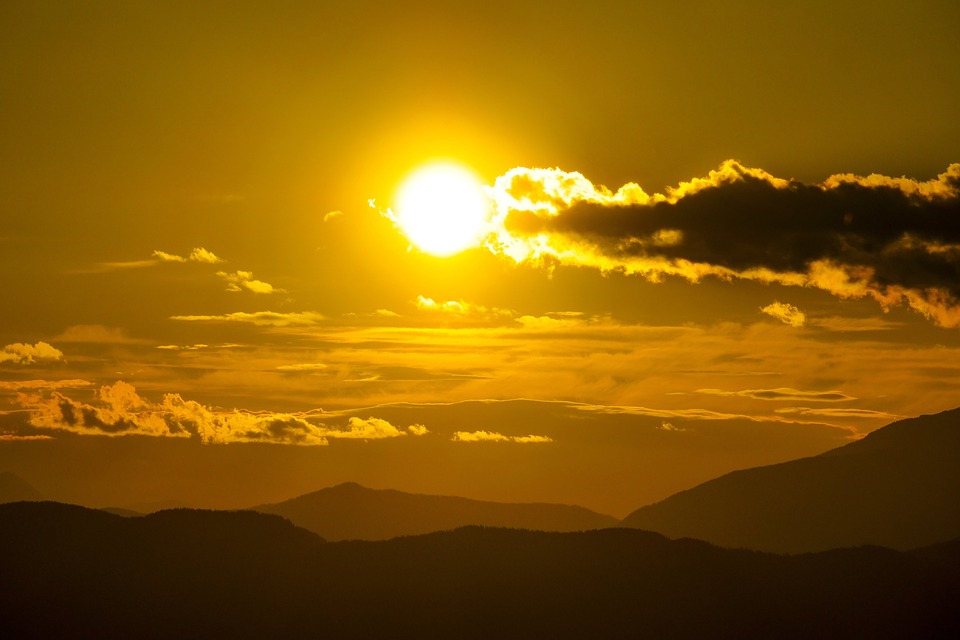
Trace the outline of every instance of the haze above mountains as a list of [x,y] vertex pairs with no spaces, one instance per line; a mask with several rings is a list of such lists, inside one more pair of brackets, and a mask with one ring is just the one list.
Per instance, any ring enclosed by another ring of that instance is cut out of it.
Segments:
[[[549,504],[511,504],[365,488],[349,482],[278,503],[253,506],[252,510],[279,515],[329,540],[379,540],[475,525],[549,531],[572,531],[624,526],[658,532],[671,538],[690,537],[727,547],[795,553],[869,544],[904,550],[951,540],[960,533],[960,409],[899,421],[873,432],[864,439],[812,457],[730,473],[632,512],[623,521],[576,506]],[[39,493],[16,475],[0,473],[0,499],[5,502],[40,499]],[[131,516],[129,511],[113,508],[113,512]]]

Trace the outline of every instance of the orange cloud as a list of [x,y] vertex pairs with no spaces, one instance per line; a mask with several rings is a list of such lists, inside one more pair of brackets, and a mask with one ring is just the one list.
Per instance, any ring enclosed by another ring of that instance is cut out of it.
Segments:
[[152,255],[159,260],[163,262],[185,262],[189,261],[210,264],[216,264],[224,261],[212,252],[201,247],[193,248],[191,253],[185,257],[159,250],[155,250]]
[[285,313],[265,311],[252,313],[244,312],[236,312],[220,315],[184,315],[170,316],[174,320],[196,322],[236,322],[253,324],[257,326],[287,327],[294,326],[309,326],[317,324],[324,320],[324,315],[314,312],[293,312]]
[[44,393],[18,393],[17,403],[30,411],[29,424],[35,428],[105,436],[140,435],[162,437],[197,438],[204,443],[264,442],[299,445],[328,445],[331,438],[370,440],[425,435],[428,431],[424,425],[416,424],[402,429],[383,419],[372,417],[365,419],[350,417],[345,427],[332,426],[320,421],[316,412],[283,413],[216,410],[192,400],[185,400],[178,394],[165,394],[161,402],[153,402],[141,396],[132,385],[118,380],[115,384],[101,386],[91,403],[76,401],[55,390]]
[[254,279],[252,272],[246,271],[239,271],[232,273],[221,271],[216,274],[227,282],[227,291],[235,292],[248,291],[260,294],[269,294],[283,291],[282,289],[278,289],[266,282]]
[[0,349],[0,363],[9,362],[20,365],[30,365],[35,364],[39,361],[59,361],[63,360],[64,356],[62,352],[46,342],[40,341],[33,345],[25,343],[17,343],[9,344]]
[[793,305],[786,303],[780,303],[778,300],[760,309],[762,313],[769,315],[788,325],[798,328],[804,326],[806,320],[806,316],[800,309]]
[[538,443],[548,443],[553,442],[553,439],[546,436],[538,435],[516,436],[509,436],[496,432],[492,432],[484,430],[480,430],[471,432],[459,431],[454,433],[451,439],[457,442],[508,442],[525,444]]

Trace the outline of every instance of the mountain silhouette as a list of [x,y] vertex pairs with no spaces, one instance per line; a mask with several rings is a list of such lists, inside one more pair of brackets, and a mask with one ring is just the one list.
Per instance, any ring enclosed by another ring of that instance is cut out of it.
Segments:
[[11,472],[0,472],[0,503],[5,503],[23,501],[38,501],[44,499],[39,491],[24,479]]
[[875,431],[863,439],[810,458],[733,472],[632,512],[621,522],[626,526],[660,532],[670,537],[693,537],[724,546],[793,553],[870,544],[901,550],[942,542],[960,535],[960,408],[946,412],[898,421]]
[[12,638],[346,638],[416,637],[431,638],[597,638],[656,637],[689,638],[957,637],[960,627],[960,541],[910,553],[871,547],[789,556],[725,549],[692,539],[670,540],[659,534],[626,528],[564,533],[473,527],[385,541],[328,542],[275,516],[246,512],[165,511],[135,519],[59,503],[14,503],[0,506],[0,636]]
[[278,503],[252,507],[255,511],[280,515],[328,540],[383,540],[404,535],[413,535],[458,528],[468,525],[476,525],[548,531],[575,531],[618,526],[618,521],[611,516],[603,515],[578,506],[536,503],[520,504],[488,502],[458,497],[414,494],[393,490],[373,490],[354,483],[345,483]]

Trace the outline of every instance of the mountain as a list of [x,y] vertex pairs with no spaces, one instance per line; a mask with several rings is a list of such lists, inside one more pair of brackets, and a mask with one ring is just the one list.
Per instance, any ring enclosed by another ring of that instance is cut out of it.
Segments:
[[576,531],[618,526],[618,521],[611,516],[599,514],[582,507],[542,503],[519,504],[487,502],[458,497],[414,494],[391,490],[376,490],[363,487],[355,483],[344,483],[279,503],[252,507],[255,511],[280,515],[328,540],[382,540],[404,535],[414,535],[475,525],[549,531]]
[[5,503],[21,501],[36,501],[44,499],[39,491],[26,481],[20,477],[10,472],[0,472],[0,503]]
[[412,637],[433,638],[593,638],[658,637],[687,638],[958,637],[960,633],[960,542],[911,553],[871,547],[789,556],[725,549],[694,540],[670,540],[658,534],[625,528],[563,533],[472,527],[386,541],[325,542],[277,517],[249,512],[166,511],[134,519],[55,502],[0,504],[0,637],[17,638],[346,638]]
[[779,464],[733,472],[632,512],[622,521],[623,525],[662,533],[670,537],[693,537],[724,546],[793,553],[870,544],[905,550],[960,537],[960,409],[894,422],[859,440],[817,456]]

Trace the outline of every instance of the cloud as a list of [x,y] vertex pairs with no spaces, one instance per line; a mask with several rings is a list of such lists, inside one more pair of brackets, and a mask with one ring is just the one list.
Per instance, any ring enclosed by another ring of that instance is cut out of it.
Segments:
[[489,307],[461,300],[452,300],[438,303],[434,299],[419,295],[416,302],[417,309],[422,311],[449,314],[456,316],[472,316],[490,318],[511,318],[515,315],[515,311],[493,307]]
[[822,289],[842,298],[872,298],[885,309],[905,304],[944,327],[960,327],[960,164],[952,164],[943,174],[927,182],[881,176],[836,175],[815,186],[779,178],[729,159],[705,177],[685,182],[663,194],[648,195],[633,182],[615,192],[593,185],[583,175],[554,169],[514,168],[498,178],[488,192],[495,210],[487,246],[496,253],[549,267],[567,264],[642,275],[654,281],[677,275],[695,283],[708,275],[725,280],[742,279]]
[[160,250],[155,250],[152,255],[161,261],[166,262],[186,262],[186,258],[173,254],[168,253]]
[[776,389],[752,389],[737,391],[728,391],[716,389],[697,389],[697,393],[720,396],[732,396],[745,397],[762,400],[801,400],[819,402],[839,402],[857,399],[837,391],[820,392],[812,391],[804,391],[788,388],[778,388]]
[[794,327],[803,327],[806,321],[806,316],[800,309],[791,304],[774,301],[774,302],[760,309],[761,312],[779,320],[784,323]]
[[242,312],[236,312],[220,315],[184,315],[170,316],[174,320],[196,322],[236,322],[253,324],[257,326],[287,327],[292,326],[309,326],[318,324],[324,320],[324,315],[314,312],[296,312],[284,313],[265,311],[252,313]]
[[866,409],[844,408],[823,408],[789,407],[775,409],[775,413],[784,414],[833,418],[852,418],[875,419],[897,420],[905,417],[896,414],[880,411]]
[[393,425],[386,420],[373,417],[363,419],[351,416],[348,420],[348,428],[344,430],[330,430],[326,432],[326,436],[332,438],[374,440],[378,439],[400,437],[407,435],[422,436],[429,432],[425,426],[419,424],[411,425],[404,430]]
[[328,365],[320,363],[298,363],[300,364],[281,365],[276,367],[277,371],[290,372],[310,372],[321,371],[327,369]]
[[64,389],[74,389],[92,386],[92,382],[80,379],[56,380],[55,381],[37,380],[0,381],[0,389],[11,391],[45,389],[49,390]]
[[191,400],[185,400],[178,394],[165,394],[161,402],[153,402],[141,396],[132,385],[118,380],[115,384],[101,386],[90,403],[76,401],[55,390],[44,393],[18,393],[17,403],[30,411],[29,424],[36,428],[71,432],[84,435],[119,436],[126,435],[195,438],[206,444],[250,442],[302,445],[327,445],[330,438],[369,440],[425,435],[429,431],[418,423],[402,429],[383,419],[372,417],[365,419],[350,417],[345,427],[330,426],[321,421],[312,412],[290,413],[231,411],[216,410]]
[[30,365],[38,363],[38,361],[63,361],[64,355],[60,350],[45,342],[41,341],[33,345],[22,343],[17,343],[9,344],[0,349],[0,363],[9,362],[21,365]]
[[514,436],[509,436],[496,432],[491,432],[483,430],[470,432],[460,431],[455,432],[451,439],[457,442],[507,442],[527,444],[544,443],[554,442],[552,438],[540,435]]
[[239,271],[232,273],[221,271],[216,274],[227,282],[227,291],[236,292],[240,292],[245,290],[260,294],[269,294],[283,291],[282,289],[278,289],[266,282],[254,279],[252,272],[246,271]]
[[99,324],[84,324],[70,326],[53,339],[58,342],[73,343],[120,344],[143,344],[150,341],[141,339],[131,338],[126,335],[123,329],[107,327]]
[[323,222],[327,222],[336,217],[343,215],[343,212],[339,210],[330,211],[323,216]]
[[216,264],[224,261],[212,252],[200,247],[193,249],[189,255],[185,257],[159,250],[155,250],[152,255],[159,260],[163,262],[185,262],[189,261],[210,264]]

